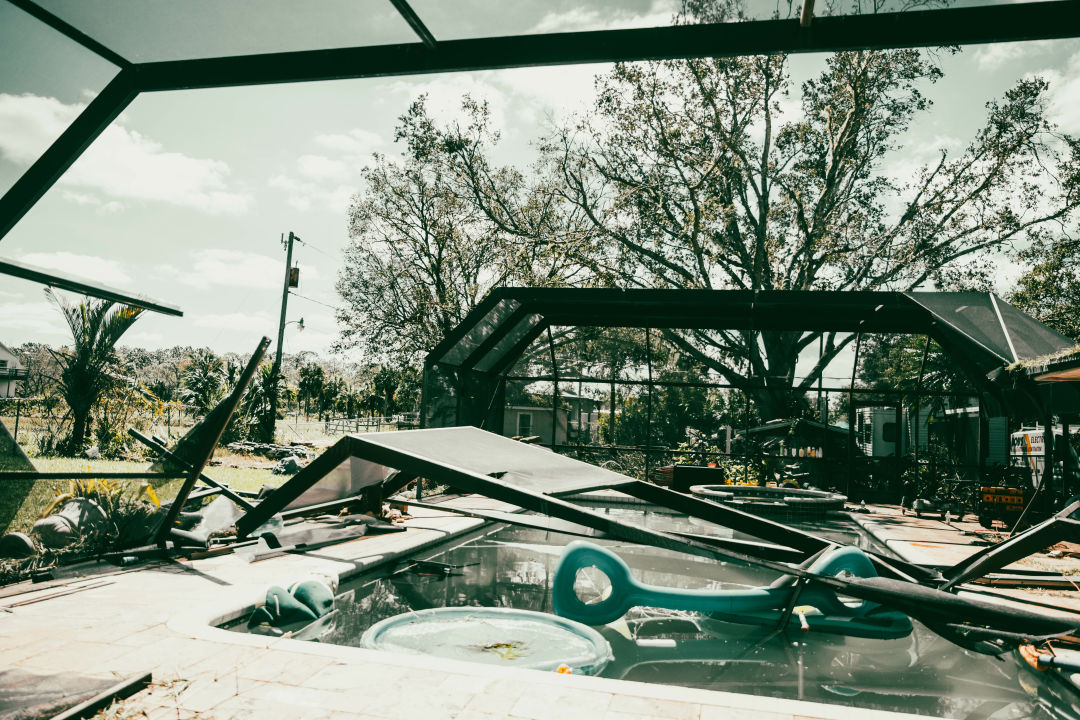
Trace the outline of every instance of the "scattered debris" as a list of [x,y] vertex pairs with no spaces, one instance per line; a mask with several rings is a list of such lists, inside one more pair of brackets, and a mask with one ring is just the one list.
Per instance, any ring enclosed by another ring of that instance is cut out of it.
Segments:
[[0,558],[15,559],[22,559],[33,556],[37,551],[33,541],[30,537],[23,533],[19,532],[13,532],[0,537]]
[[58,549],[68,545],[85,535],[91,535],[103,530],[107,522],[106,513],[98,503],[93,500],[81,497],[75,497],[64,502],[56,512],[35,522],[31,531],[45,548]]
[[271,470],[272,474],[285,475],[294,475],[307,464],[303,462],[300,458],[294,455],[291,455],[279,461]]
[[314,621],[326,615],[334,609],[334,594],[330,586],[323,581],[314,579],[293,584],[287,590],[277,586],[271,586],[267,591],[264,605],[257,607],[248,620],[248,627],[265,624],[277,627]]
[[246,441],[240,441],[227,444],[227,449],[238,454],[256,455],[278,460],[293,457],[308,459],[315,457],[316,453],[312,448],[310,443],[295,443],[284,445]]

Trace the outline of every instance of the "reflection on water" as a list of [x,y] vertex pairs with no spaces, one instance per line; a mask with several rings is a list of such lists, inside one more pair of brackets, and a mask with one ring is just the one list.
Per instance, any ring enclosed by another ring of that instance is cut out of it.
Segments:
[[[956,718],[1002,720],[1020,718],[1080,718],[1080,700],[1052,679],[1032,670],[1010,654],[998,659],[965,651],[917,623],[911,636],[895,640],[875,640],[820,634],[776,634],[772,628],[725,623],[692,613],[637,607],[620,620],[600,629],[612,646],[615,658],[601,675],[630,680],[815,701]],[[551,612],[550,581],[568,536],[525,528],[503,527],[486,530],[451,548],[423,558],[429,561],[411,569],[407,563],[385,577],[361,579],[344,588],[349,598],[340,598],[335,613],[297,637],[344,645],[357,645],[364,630],[381,619],[412,610],[448,606],[508,607]],[[653,585],[692,588],[732,589],[768,584],[775,573],[643,546],[601,542],[619,553],[640,581]],[[730,531],[682,517],[619,507],[600,511],[645,524],[656,529],[732,535]],[[849,523],[833,523],[805,528],[843,542],[869,548],[868,539]]]

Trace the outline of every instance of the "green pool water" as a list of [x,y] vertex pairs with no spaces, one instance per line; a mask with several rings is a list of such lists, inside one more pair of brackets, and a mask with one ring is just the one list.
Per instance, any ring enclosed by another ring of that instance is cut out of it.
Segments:
[[[917,623],[910,637],[894,640],[873,640],[812,633],[776,634],[769,628],[720,622],[701,615],[653,608],[634,608],[621,620],[598,629],[611,645],[615,659],[600,674],[605,677],[974,720],[1012,720],[1022,718],[1080,718],[1080,700],[1065,682],[1030,669],[1012,653],[996,658],[964,650]],[[357,647],[364,631],[376,622],[406,612],[437,607],[502,607],[551,612],[550,583],[563,548],[574,537],[518,527],[491,526],[375,574],[362,576],[342,586],[334,614],[297,634],[297,638]],[[732,565],[655,548],[600,541],[620,554],[640,581],[653,585],[689,588],[731,589],[765,585],[776,577],[769,571]],[[666,512],[641,507],[608,507],[599,510],[655,528],[732,536],[730,531]],[[845,518],[799,526],[841,542],[879,550],[866,534]],[[576,588],[582,598],[605,592],[604,578],[580,574]]]

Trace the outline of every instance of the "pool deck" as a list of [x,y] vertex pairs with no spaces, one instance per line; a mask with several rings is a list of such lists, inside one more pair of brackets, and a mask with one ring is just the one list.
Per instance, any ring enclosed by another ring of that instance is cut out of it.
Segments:
[[[121,679],[152,670],[155,684],[124,703],[119,717],[180,720],[187,718],[363,718],[393,720],[493,720],[501,718],[528,720],[641,720],[656,718],[696,720],[886,719],[916,716],[840,706],[455,662],[229,632],[212,626],[261,600],[269,584],[287,584],[312,574],[343,575],[477,527],[480,521],[430,510],[417,510],[406,532],[363,538],[303,554],[289,554],[249,564],[236,554],[120,570],[106,564],[74,567],[67,587],[27,585],[25,592],[0,599],[0,669],[15,667],[41,673],[74,673]],[[899,509],[878,508],[857,518],[877,539],[910,559],[948,563],[978,548],[961,531],[938,520],[899,515]],[[454,501],[464,507],[499,509],[505,507],[489,499],[470,497]]]

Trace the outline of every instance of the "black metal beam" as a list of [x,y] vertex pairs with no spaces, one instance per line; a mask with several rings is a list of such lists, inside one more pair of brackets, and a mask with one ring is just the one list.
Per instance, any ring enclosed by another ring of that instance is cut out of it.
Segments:
[[1076,630],[1080,623],[1072,618],[1031,613],[958,596],[911,582],[885,577],[862,578],[818,575],[807,570],[732,549],[713,546],[699,540],[685,538],[639,526],[573,504],[559,498],[503,483],[498,480],[379,444],[365,437],[349,437],[350,454],[381,465],[446,483],[470,493],[476,493],[566,521],[594,529],[620,540],[774,570],[782,574],[814,580],[843,594],[897,608],[917,619],[950,621],[959,617],[1007,631],[1046,633],[1057,633]]
[[512,289],[504,287],[496,287],[490,292],[474,307],[458,325],[448,331],[445,335],[428,354],[425,359],[425,363],[432,364],[442,361],[443,357],[455,347],[466,335],[487,313],[491,312]]
[[155,542],[164,547],[183,506],[191,494],[203,470],[213,455],[221,436],[237,407],[257,369],[270,342],[269,338],[264,336],[260,341],[237,381],[233,391],[208,413],[202,422],[202,434],[195,433],[199,426],[191,431],[177,446],[181,447],[184,439],[191,438],[193,443],[188,447],[189,466],[190,470],[186,478],[155,535]]
[[1029,556],[1061,541],[1080,542],[1080,522],[1062,517],[1052,517],[1005,541],[985,548],[943,572],[946,582],[940,585],[940,589],[949,590],[962,584],[998,570],[1011,563]]
[[171,472],[51,472],[25,471],[6,471],[0,473],[0,483],[11,480],[64,480],[95,479],[130,480],[176,479],[186,477],[187,473],[175,471]]
[[128,68],[120,71],[46,151],[18,179],[0,199],[0,238],[4,237],[15,225],[89,146],[130,103],[138,95],[139,89],[135,84],[134,69]]
[[[798,19],[743,22],[470,39],[439,42],[435,47],[417,43],[145,63],[125,66],[63,134],[0,199],[0,238],[4,237],[111,121],[142,91],[189,89],[552,65],[700,57],[717,57],[779,53],[805,53],[1020,41],[1080,36],[1080,4],[1072,0],[1051,1],[934,10],[815,18],[812,27],[801,27]],[[28,11],[36,6],[21,0]]]
[[148,687],[152,681],[152,673],[148,672],[121,681],[89,699],[53,716],[51,720],[74,720],[90,717],[107,708],[116,700],[129,697]]
[[[1080,622],[1068,617],[1036,614],[960,597],[937,589],[886,577],[860,578],[819,575],[799,566],[791,566],[732,548],[710,545],[700,539],[682,537],[636,525],[573,504],[562,499],[513,485],[467,470],[381,444],[368,437],[345,437],[335,445],[333,456],[342,453],[417,476],[444,482],[468,492],[474,492],[567,522],[594,530],[616,539],[774,570],[784,575],[813,580],[844,594],[897,608],[924,622],[948,622],[960,617],[1007,632],[1061,633],[1074,631]],[[256,519],[253,511],[236,523],[241,536],[248,533]],[[332,466],[329,458],[320,473],[320,477]],[[304,484],[310,486],[318,477],[307,477]],[[259,506],[256,511],[270,509]]]
[[12,4],[80,45],[120,68],[125,68],[131,66],[131,62],[110,48],[30,0],[7,0]]
[[478,362],[484,358],[510,332],[515,329],[522,319],[536,312],[523,305],[516,309],[506,318],[500,321],[497,327],[482,341],[469,354],[460,364],[461,370],[472,370]]
[[721,526],[771,542],[778,543],[799,550],[808,555],[836,545],[822,538],[762,517],[645,482],[637,481],[620,487],[620,491],[643,501],[715,523]]
[[[144,435],[133,428],[129,428],[128,435],[142,443],[159,455],[163,459],[175,464],[187,471],[177,476],[184,477],[193,469],[192,464],[172,453],[164,445]],[[198,478],[203,482],[227,497],[246,511],[252,509],[254,505],[236,493],[226,485],[218,482],[200,471]]]
[[542,321],[530,330],[495,363],[491,367],[487,372],[489,375],[501,375],[519,359],[521,354],[541,335],[545,332],[550,325],[546,321]]
[[161,314],[181,317],[184,313],[179,307],[154,300],[138,295],[91,283],[21,262],[0,258],[0,275],[6,275],[20,278],[57,288],[125,304]]
[[442,41],[433,48],[417,43],[157,62],[138,65],[142,90],[169,90],[540,66],[700,57],[723,57],[780,53],[803,53],[988,43],[1074,37],[1080,34],[1080,5],[1070,0],[861,15],[817,17],[811,27],[801,27],[798,19],[679,25],[666,27],[525,35]]
[[399,13],[419,37],[426,47],[433,49],[436,44],[436,40],[433,35],[406,0],[390,0]]
[[[894,390],[875,388],[852,388],[845,386],[825,386],[821,388],[815,386],[805,389],[806,393],[820,391],[832,393],[853,393],[857,395],[874,395],[891,397],[900,396],[939,397],[960,398],[978,395],[978,390],[973,389],[952,391],[920,390],[916,391],[902,389]],[[572,375],[559,377],[559,382],[609,385],[613,383],[620,386],[636,386],[648,384],[647,380],[608,378],[593,376]],[[659,380],[653,380],[652,385],[660,387],[709,388],[726,389],[742,389],[743,386],[722,382]],[[504,380],[514,382],[555,381],[554,375],[506,375]],[[855,401],[857,405],[864,402],[870,405],[880,404],[879,400],[873,399],[868,401]],[[780,375],[766,377],[785,377]]]
[[286,482],[266,497],[254,508],[237,520],[236,525],[239,537],[244,537],[279,512],[352,455],[353,437],[344,436]]

